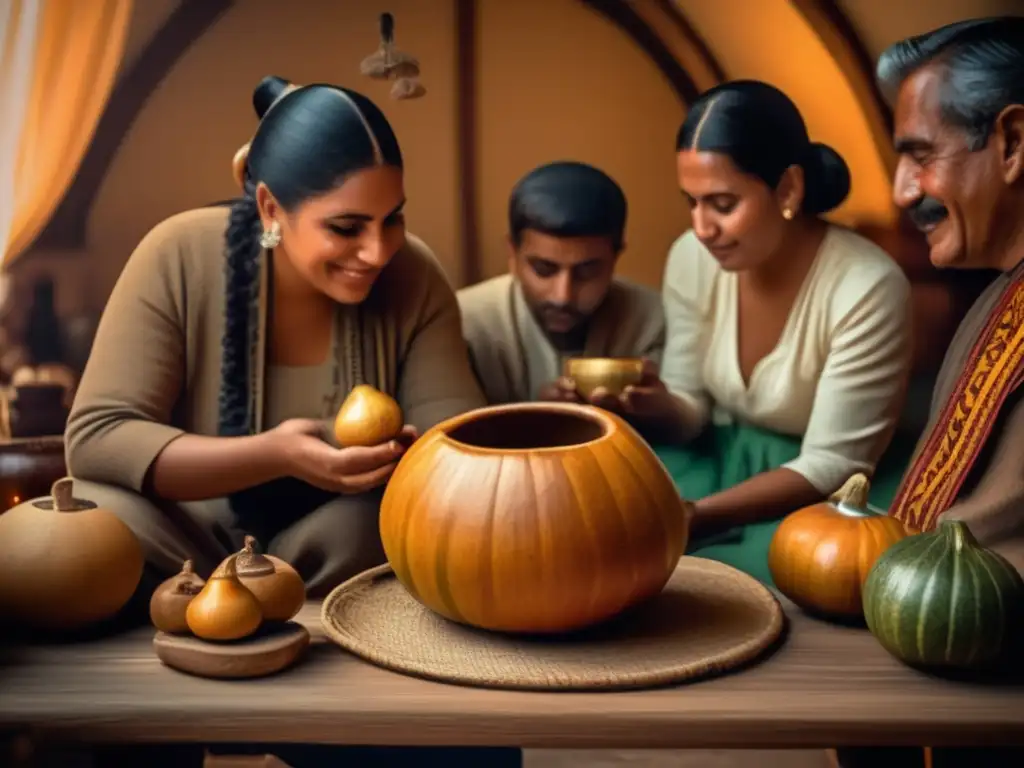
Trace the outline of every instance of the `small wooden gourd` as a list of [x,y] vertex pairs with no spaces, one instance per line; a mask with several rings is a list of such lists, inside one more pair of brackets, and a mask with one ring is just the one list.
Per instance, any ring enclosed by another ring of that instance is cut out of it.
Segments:
[[256,552],[256,539],[246,535],[243,549],[237,554],[236,567],[239,580],[254,594],[260,603],[265,621],[287,621],[293,618],[304,605],[306,594],[305,585],[300,575],[291,565],[277,557]]
[[186,618],[187,608],[192,599],[200,593],[206,582],[194,572],[192,561],[186,559],[179,573],[163,582],[155,591],[150,600],[150,618],[152,623],[158,630],[171,634],[186,634],[190,632]]

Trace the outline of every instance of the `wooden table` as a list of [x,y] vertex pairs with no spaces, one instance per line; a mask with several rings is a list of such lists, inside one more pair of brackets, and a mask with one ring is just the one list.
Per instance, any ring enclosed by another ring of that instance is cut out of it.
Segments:
[[388,672],[355,659],[322,638],[316,606],[308,605],[299,618],[314,632],[314,643],[305,662],[278,676],[261,680],[224,682],[196,679],[162,667],[151,650],[152,630],[142,628],[117,637],[77,645],[0,648],[0,729],[25,729],[40,737],[83,742],[307,742],[329,744],[511,746],[560,748],[823,748],[839,744],[1024,745],[1024,684],[980,685],[937,680],[903,667],[882,650],[865,630],[836,627],[806,617],[784,600],[791,627],[787,641],[773,656],[740,673],[668,689],[611,694],[502,692],[438,684]]

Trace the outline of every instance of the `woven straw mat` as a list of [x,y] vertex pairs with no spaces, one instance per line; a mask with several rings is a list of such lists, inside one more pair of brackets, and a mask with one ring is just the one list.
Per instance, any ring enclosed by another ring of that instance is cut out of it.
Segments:
[[725,564],[697,557],[683,557],[662,593],[601,627],[558,637],[541,638],[499,634],[463,626],[433,613],[409,595],[386,564],[362,573],[334,589],[322,604],[321,620],[327,637],[343,648],[372,663],[402,673],[452,683],[493,688],[547,690],[609,690],[660,686],[725,672],[757,658],[779,638],[784,625],[784,613],[772,593],[753,578]]

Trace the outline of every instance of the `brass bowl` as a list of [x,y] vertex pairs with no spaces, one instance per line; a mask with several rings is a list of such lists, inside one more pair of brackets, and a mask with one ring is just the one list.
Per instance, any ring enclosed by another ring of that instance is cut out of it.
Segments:
[[578,392],[585,398],[589,398],[595,389],[602,386],[613,396],[619,396],[626,387],[640,382],[643,372],[643,358],[611,358],[581,357],[568,359],[565,363],[563,374],[574,381]]

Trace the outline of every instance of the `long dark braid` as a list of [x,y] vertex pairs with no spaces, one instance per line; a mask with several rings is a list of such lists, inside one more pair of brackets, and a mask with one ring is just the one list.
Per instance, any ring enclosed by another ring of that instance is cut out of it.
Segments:
[[[381,165],[402,168],[402,156],[396,137],[381,110],[363,95],[330,85],[316,84],[294,89],[281,77],[266,77],[253,93],[253,107],[260,122],[244,156],[244,197],[233,202],[225,238],[224,272],[225,296],[218,431],[224,437],[251,435],[255,427],[252,392],[256,371],[252,370],[254,345],[266,339],[257,339],[262,225],[256,201],[256,185],[266,185],[283,216],[295,211],[306,201],[337,188],[347,176],[359,170]],[[330,495],[289,476],[231,494],[229,506],[259,540],[286,525],[282,509],[309,510],[328,499]],[[268,280],[272,280],[273,268],[268,269]],[[272,295],[272,281],[266,287]],[[236,154],[233,171],[240,159]]]
[[232,203],[226,236],[226,247],[224,267],[225,287],[225,310],[222,343],[222,369],[219,399],[219,434],[223,436],[239,436],[249,434],[253,427],[250,409],[250,378],[254,372],[249,370],[254,330],[252,326],[252,309],[258,297],[258,276],[261,224],[251,180],[246,180],[246,195]]

